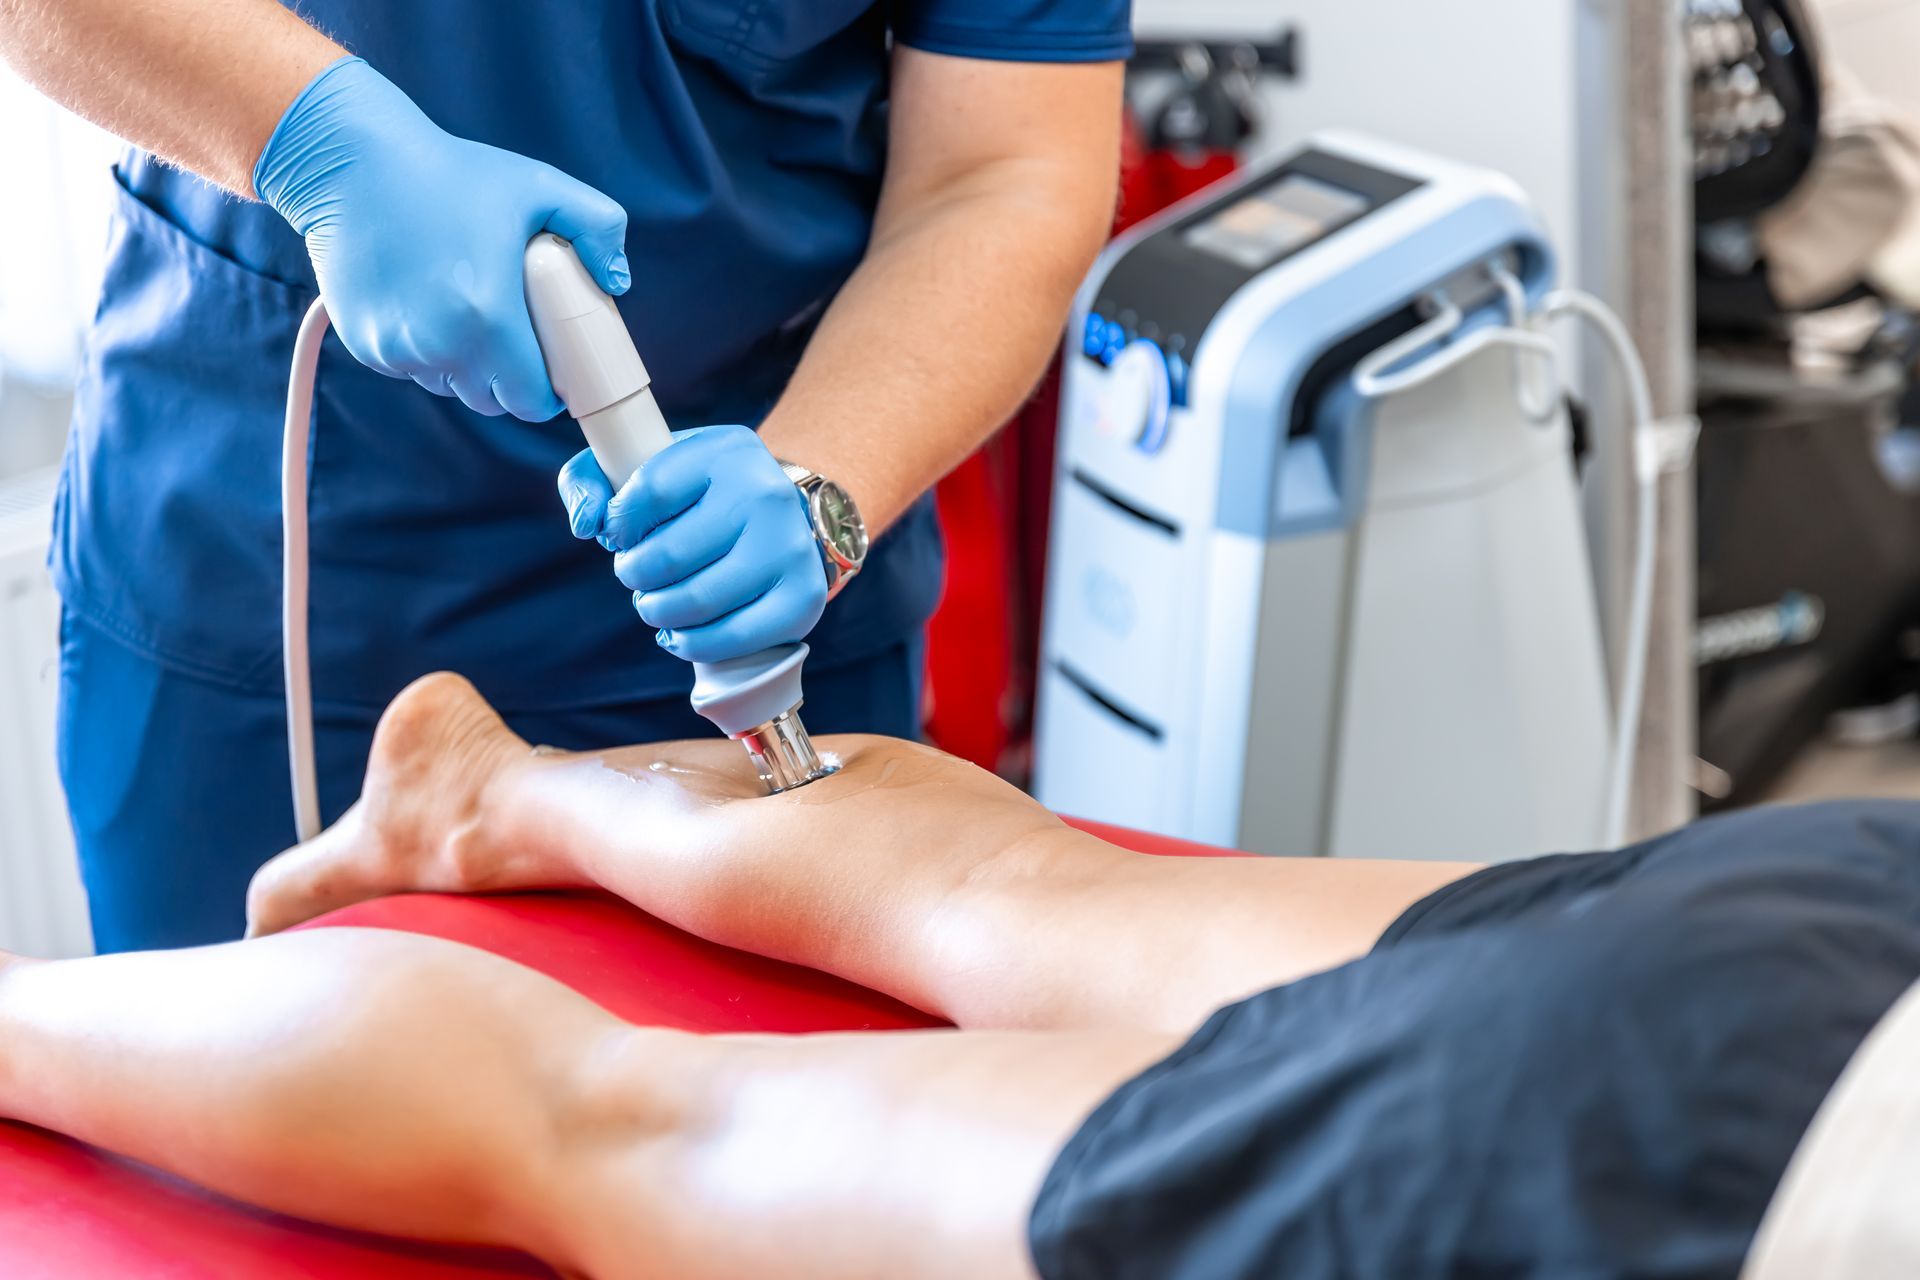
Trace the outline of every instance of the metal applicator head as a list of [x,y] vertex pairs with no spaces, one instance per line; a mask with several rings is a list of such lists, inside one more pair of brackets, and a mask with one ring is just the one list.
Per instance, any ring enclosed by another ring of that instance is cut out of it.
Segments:
[[757,728],[736,736],[745,746],[769,792],[775,794],[802,786],[833,772],[823,762],[798,714],[798,707]]
[[720,663],[696,665],[696,681],[692,697],[693,708],[745,747],[769,793],[776,794],[803,786],[832,772],[819,755],[800,717],[802,664],[810,650],[802,643]]

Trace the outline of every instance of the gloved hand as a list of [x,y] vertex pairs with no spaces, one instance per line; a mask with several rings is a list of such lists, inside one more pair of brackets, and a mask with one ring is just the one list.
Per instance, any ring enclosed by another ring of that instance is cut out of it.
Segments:
[[616,576],[633,592],[636,609],[663,648],[688,661],[715,662],[802,640],[819,620],[827,599],[827,573],[802,495],[751,429],[725,424],[681,432],[615,494],[590,449],[575,456],[562,469],[558,483],[576,538],[597,539],[615,554]]
[[430,121],[403,92],[357,57],[331,63],[293,100],[260,155],[253,174],[256,191],[304,237],[335,329],[356,359],[389,377],[409,377],[434,394],[455,396],[476,412],[543,422],[563,410],[549,380],[526,307],[522,263],[526,242],[544,229],[570,240],[594,279],[611,294],[627,290],[626,213],[617,202],[545,164],[517,154],[452,136]]

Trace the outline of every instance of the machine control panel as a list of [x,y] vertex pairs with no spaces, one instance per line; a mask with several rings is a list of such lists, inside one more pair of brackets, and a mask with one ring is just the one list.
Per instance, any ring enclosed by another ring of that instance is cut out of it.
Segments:
[[1088,315],[1082,342],[1083,354],[1112,370],[1113,377],[1105,389],[1102,418],[1105,429],[1128,438],[1146,454],[1157,454],[1167,442],[1172,408],[1187,406],[1188,363],[1183,353],[1185,338],[1174,334],[1167,350],[1157,339],[1157,328],[1150,324],[1133,329],[1096,311]]
[[1284,173],[1280,178],[1222,206],[1182,231],[1185,243],[1252,271],[1259,271],[1282,258],[1320,240],[1373,208],[1368,197],[1302,173]]
[[1171,406],[1187,407],[1189,365],[1202,335],[1221,308],[1255,277],[1422,187],[1421,181],[1341,155],[1310,149],[1245,184],[1238,185],[1145,236],[1114,264],[1089,312],[1081,338],[1082,355],[1110,368],[1138,343],[1148,343],[1164,359]]

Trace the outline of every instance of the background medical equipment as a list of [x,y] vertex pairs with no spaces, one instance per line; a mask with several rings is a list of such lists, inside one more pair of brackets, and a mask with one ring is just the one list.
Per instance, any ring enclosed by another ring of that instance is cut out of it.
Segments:
[[1623,830],[1644,669],[1654,517],[1650,450],[1638,450],[1632,602],[1618,640],[1625,670],[1612,706],[1555,347],[1538,331],[1544,317],[1573,310],[1595,323],[1627,373],[1636,429],[1650,417],[1643,373],[1618,322],[1585,295],[1552,293],[1554,258],[1521,192],[1500,175],[1354,135],[1319,135],[1302,151],[1168,211],[1110,247],[1081,292],[1070,329],[1043,654],[1035,794],[1057,810],[1262,852],[1496,858],[1593,845]]
[[[1059,413],[1060,359],[1056,357],[1027,400],[1005,427],[938,484],[938,508],[948,555],[946,590],[927,630],[927,739],[935,745],[1025,785],[1030,781],[1043,596]],[[1234,40],[1158,32],[1152,37],[1137,36],[1126,74],[1127,97],[1120,147],[1119,199],[1113,235],[1239,170],[1245,150],[1260,147],[1273,119],[1259,92],[1261,84],[1302,75],[1299,31],[1290,26],[1256,39]]]
[[[529,310],[554,387],[575,418],[616,490],[649,458],[673,441],[650,389],[650,379],[611,298],[596,285],[567,241],[543,232],[528,243],[524,266]],[[290,758],[297,832],[304,841],[320,831],[312,720],[311,667],[308,650],[307,459],[314,382],[321,345],[330,324],[323,298],[310,308],[297,336],[288,392],[282,466],[283,534],[283,654]],[[745,747],[771,793],[812,782],[832,771],[819,756],[799,716],[805,644],[792,644],[720,663],[695,663],[694,708]]]

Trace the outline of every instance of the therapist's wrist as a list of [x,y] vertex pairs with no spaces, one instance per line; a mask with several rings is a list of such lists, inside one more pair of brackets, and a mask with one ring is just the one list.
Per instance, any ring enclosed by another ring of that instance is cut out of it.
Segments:
[[759,437],[782,467],[795,466],[831,480],[846,492],[860,513],[871,539],[876,539],[919,495],[895,496],[884,482],[847,451],[822,446],[818,435],[788,430],[771,415],[758,431]]
[[288,105],[255,162],[252,185],[258,198],[273,208],[303,237],[329,206],[335,180],[346,167],[339,157],[353,154],[359,149],[349,144],[361,135],[393,136],[407,131],[409,125],[437,129],[402,90],[361,58],[345,54],[320,69]]

